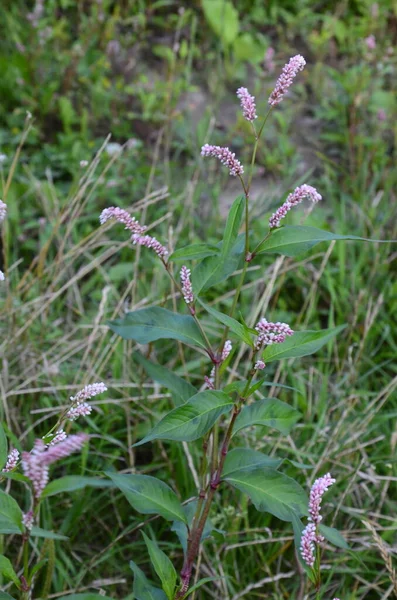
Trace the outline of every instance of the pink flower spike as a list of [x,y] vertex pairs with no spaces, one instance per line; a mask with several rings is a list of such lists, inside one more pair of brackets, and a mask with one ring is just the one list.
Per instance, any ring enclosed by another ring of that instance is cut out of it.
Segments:
[[133,233],[143,233],[147,227],[140,225],[138,221],[133,217],[125,210],[118,207],[109,207],[103,210],[99,218],[101,224],[103,224],[109,220],[114,219],[119,222],[125,225],[125,229],[129,230]]
[[67,434],[65,433],[63,429],[59,429],[56,433],[52,439],[49,444],[47,444],[48,447],[51,446],[55,445],[63,441],[67,438]]
[[77,404],[77,405],[69,409],[66,415],[66,417],[72,421],[76,420],[78,417],[83,416],[88,416],[92,411],[92,406],[85,402],[83,403]]
[[316,531],[316,527],[313,523],[309,523],[303,531],[302,533],[300,547],[301,555],[303,559],[309,567],[313,567],[315,562],[315,553]]
[[[314,483],[312,487],[310,492],[309,503],[309,520],[317,527],[320,523],[322,519],[320,512],[321,508],[321,504],[322,498],[324,494],[332,484],[334,484],[336,480],[331,477],[330,473],[328,473],[322,477],[317,479]],[[322,536],[317,536],[319,537],[318,541],[322,541]]]
[[49,478],[49,471],[48,467],[42,463],[42,456],[45,451],[46,447],[42,439],[37,439],[31,452],[32,453],[24,452],[22,454],[22,467],[24,474],[32,481],[35,498],[39,498],[41,494],[48,482]]
[[190,278],[192,272],[186,266],[182,266],[180,273],[180,277],[182,285],[182,291],[185,302],[189,304],[194,302],[194,298],[192,286]]
[[376,39],[374,35],[372,34],[365,38],[364,41],[368,50],[374,50],[376,47]]
[[241,106],[243,113],[244,118],[249,122],[253,122],[257,118],[255,100],[254,96],[250,95],[247,88],[241,87],[236,92],[237,96],[240,100]]
[[244,172],[243,166],[241,164],[235,157],[235,153],[233,153],[226,147],[222,147],[213,145],[205,144],[201,150],[201,155],[205,157],[211,156],[216,158],[225,166],[229,168],[230,175],[235,176],[241,176]]
[[156,254],[162,259],[166,258],[168,254],[168,250],[159,242],[155,238],[148,235],[141,235],[137,233],[132,235],[132,241],[134,245],[138,244],[139,245],[144,246],[150,249],[153,249]]
[[269,220],[269,224],[270,228],[279,227],[281,221],[292,208],[302,202],[307,197],[311,202],[316,203],[322,199],[322,197],[315,188],[306,184],[297,187],[287,198],[283,205],[279,207]]
[[74,404],[79,404],[86,401],[95,396],[108,390],[106,386],[103,382],[99,382],[101,383],[96,383],[87,385],[81,390],[77,393],[75,397],[70,397],[70,401]]
[[3,469],[3,472],[7,472],[11,471],[17,466],[19,459],[20,454],[18,450],[14,449],[8,454],[8,455],[6,463]]
[[259,360],[255,363],[254,368],[257,370],[262,370],[266,367],[265,363],[261,360]]
[[255,349],[258,350],[263,346],[271,345],[275,343],[283,343],[287,336],[292,336],[294,332],[286,323],[277,322],[275,323],[269,322],[263,317],[257,324],[255,328],[258,333],[258,336],[255,345]]
[[271,106],[275,106],[279,104],[288,90],[299,71],[302,71],[306,63],[305,59],[300,55],[296,55],[290,59],[288,63],[284,67],[274,89],[269,98],[269,103]]
[[226,340],[221,355],[221,360],[222,362],[225,361],[230,354],[232,350],[232,344],[230,340]]
[[41,464],[47,466],[63,458],[65,458],[71,454],[81,449],[82,447],[88,440],[90,436],[81,432],[80,434],[72,435],[68,436],[65,440],[55,445],[48,448],[41,456]]
[[32,528],[34,520],[34,514],[32,510],[27,511],[29,512],[23,514],[22,521],[22,522],[26,528],[26,529],[30,531]]
[[6,219],[7,211],[7,204],[0,200],[0,222],[4,221],[5,217]]
[[266,70],[270,73],[274,72],[275,66],[273,59],[275,54],[275,50],[271,47],[269,47],[266,51],[264,59],[264,63]]

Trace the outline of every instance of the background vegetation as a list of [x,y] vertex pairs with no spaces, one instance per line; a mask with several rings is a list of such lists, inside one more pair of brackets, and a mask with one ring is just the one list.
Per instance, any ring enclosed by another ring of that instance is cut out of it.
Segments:
[[[10,207],[2,238],[3,266],[8,278],[1,288],[2,415],[16,448],[30,447],[74,391],[89,382],[105,380],[109,395],[93,403],[97,411],[76,426],[95,434],[88,454],[71,458],[57,467],[56,474],[93,474],[108,469],[154,473],[187,497],[194,495],[194,456],[184,455],[176,444],[157,442],[135,450],[130,447],[170,406],[169,392],[148,378],[134,358],[136,347],[110,333],[105,321],[135,307],[179,303],[152,252],[132,250],[121,228],[105,231],[98,226],[99,211],[114,203],[131,210],[142,222],[156,225],[156,236],[180,247],[195,241],[218,241],[229,206],[239,191],[216,162],[203,165],[198,151],[205,141],[231,146],[243,162],[251,132],[239,114],[235,90],[243,84],[255,95],[262,114],[279,72],[290,56],[300,52],[309,63],[297,84],[269,121],[257,160],[252,209],[258,231],[291,188],[309,179],[325,198],[307,220],[313,225],[375,239],[397,239],[395,146],[397,133],[396,65],[397,8],[395,2],[287,0],[196,0],[44,1],[4,0],[0,6],[0,195]],[[299,328],[314,329],[348,323],[342,335],[317,355],[268,367],[269,376],[271,393],[299,408],[304,416],[292,435],[283,439],[270,429],[246,432],[256,447],[274,455],[281,449],[295,462],[284,469],[308,486],[315,476],[330,470],[338,482],[327,499],[328,524],[342,529],[350,548],[325,552],[325,573],[330,573],[326,598],[356,599],[388,598],[394,593],[389,567],[396,551],[396,369],[397,255],[391,244],[332,243],[298,259],[281,258],[253,269],[242,294],[240,311],[251,325],[263,313]],[[50,556],[42,585],[53,599],[71,590],[105,590],[110,597],[125,598],[132,590],[131,558],[153,577],[140,530],[142,521],[117,490],[85,490],[53,498],[44,511],[44,526],[70,538],[49,543],[42,551]],[[214,519],[218,531],[205,544],[201,558],[201,574],[223,577],[198,591],[196,598],[275,598],[304,599],[306,579],[298,570],[290,526],[255,510],[235,491],[221,491]],[[170,366],[199,385],[209,367],[170,341],[142,349],[151,359]],[[162,519],[152,519],[145,531],[156,530],[165,551],[178,562],[179,545],[176,536],[162,533]],[[207,297],[219,307],[228,307],[233,281],[228,280],[221,295]],[[386,545],[382,552],[362,520],[371,521]],[[18,551],[9,535],[3,541],[4,554]],[[265,51],[274,47],[273,67]],[[374,34],[375,48],[365,39]]]

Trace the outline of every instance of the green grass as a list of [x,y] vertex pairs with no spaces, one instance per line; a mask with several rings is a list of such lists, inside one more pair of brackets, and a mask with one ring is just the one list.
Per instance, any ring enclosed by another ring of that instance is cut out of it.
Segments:
[[[170,484],[184,500],[193,497],[201,445],[191,442],[187,450],[178,444],[157,441],[135,449],[130,447],[172,406],[169,392],[148,378],[134,359],[135,345],[112,334],[105,323],[129,310],[155,304],[184,309],[158,261],[149,251],[132,249],[122,227],[98,227],[100,210],[115,203],[129,209],[174,248],[201,241],[219,242],[230,201],[240,192],[215,162],[203,162],[198,151],[204,141],[232,146],[245,162],[250,133],[241,120],[234,89],[246,83],[256,95],[258,107],[263,109],[279,70],[289,56],[301,51],[309,62],[299,82],[269,121],[257,159],[252,206],[253,235],[258,241],[265,230],[266,218],[293,186],[306,180],[320,190],[324,199],[306,220],[307,224],[374,239],[397,239],[395,144],[396,140],[395,57],[387,54],[394,32],[387,26],[396,15],[392,2],[381,2],[377,19],[371,18],[370,3],[270,2],[265,10],[260,2],[237,1],[241,33],[252,37],[249,55],[241,57],[242,40],[229,46],[208,22],[196,1],[181,16],[178,3],[126,2],[120,10],[104,1],[105,21],[98,20],[99,4],[77,10],[73,3],[63,2],[55,19],[55,2],[50,2],[37,30],[27,25],[23,1],[2,5],[0,151],[8,157],[1,165],[2,197],[9,206],[9,217],[2,228],[5,281],[0,291],[2,417],[16,447],[30,448],[34,438],[43,435],[71,394],[84,384],[104,380],[110,391],[94,401],[93,415],[73,428],[93,433],[89,455],[76,456],[55,467],[52,477],[68,474],[100,474],[107,470],[153,474]],[[395,550],[396,513],[395,418],[397,413],[396,320],[397,309],[396,244],[332,242],[295,259],[261,256],[250,268],[238,308],[251,327],[264,314],[289,322],[296,329],[317,329],[347,324],[343,333],[315,356],[268,364],[268,381],[294,388],[269,387],[269,393],[297,407],[304,416],[290,436],[282,437],[270,429],[244,430],[238,443],[308,465],[303,469],[286,462],[282,469],[308,488],[316,475],[331,471],[337,482],[325,501],[325,523],[342,531],[350,546],[348,551],[327,546],[324,555],[324,599],[336,597],[352,600],[392,597],[392,584],[384,556],[363,521],[371,521],[393,557]],[[33,553],[49,556],[47,584],[41,575],[37,597],[57,598],[67,592],[104,590],[112,598],[132,597],[131,558],[155,581],[140,529],[154,533],[178,569],[183,564],[179,542],[162,519],[142,519],[117,490],[86,489],[46,500],[41,526],[70,537],[68,542],[38,543]],[[221,577],[198,591],[195,599],[304,599],[310,587],[295,558],[291,526],[256,510],[239,492],[223,488],[210,515],[218,530],[203,546],[199,575]],[[206,360],[172,341],[156,342],[140,350],[199,386],[211,367]],[[205,300],[219,310],[230,308],[236,275],[207,295]],[[269,44],[276,48],[277,70],[265,75],[260,62]],[[119,156],[109,157],[104,142],[109,131],[120,145],[134,139]],[[244,353],[237,350],[228,368],[226,381],[238,366],[241,377],[249,367]],[[114,38],[121,44],[121,75],[105,47]],[[16,560],[19,551],[12,536],[3,536],[3,553]],[[374,32],[379,45],[369,57],[362,39]],[[5,486],[17,498],[23,498],[23,488],[14,482]],[[288,217],[290,223],[299,223],[304,213],[299,209]],[[41,43],[39,32],[50,26],[50,39]],[[194,94],[203,93],[204,106],[198,111]],[[202,321],[214,335],[219,333],[207,316]],[[33,112],[33,120],[24,128],[26,110]],[[387,121],[378,120],[378,109],[386,110]],[[26,53],[17,51],[16,42],[25,45]],[[79,167],[80,160],[90,160],[87,168]],[[126,59],[131,60],[131,72],[126,71]]]

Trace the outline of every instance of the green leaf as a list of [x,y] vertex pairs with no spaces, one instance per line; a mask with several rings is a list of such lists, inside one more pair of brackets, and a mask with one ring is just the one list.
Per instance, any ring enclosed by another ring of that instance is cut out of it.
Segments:
[[14,598],[7,593],[5,592],[0,591],[0,600],[15,600]]
[[134,574],[134,581],[133,588],[134,600],[166,600],[166,596],[163,591],[155,587],[149,583],[145,575],[141,569],[132,561],[130,561],[130,567]]
[[150,378],[165,386],[173,393],[173,397],[176,405],[179,405],[186,401],[197,393],[197,389],[187,381],[178,376],[167,368],[151,362],[138,352],[135,352],[134,357],[138,363],[143,366]]
[[15,500],[8,494],[1,490],[0,491],[0,519],[3,521],[7,521],[16,526],[20,531],[24,530],[22,523],[22,512],[19,506]]
[[223,577],[218,576],[216,577],[208,577],[201,579],[188,590],[186,594],[183,598],[189,598],[192,593],[207,583],[221,579],[223,579]]
[[345,539],[342,535],[337,529],[320,524],[319,527],[320,533],[330,542],[337,547],[348,550],[349,546]]
[[241,224],[244,208],[244,196],[239,196],[233,203],[230,209],[227,220],[223,237],[221,251],[221,260],[225,260],[230,253],[237,239],[239,230]]
[[147,537],[145,533],[142,532],[150,557],[152,564],[158,576],[162,583],[162,587],[169,600],[174,600],[175,586],[176,586],[177,576],[174,566],[168,557],[159,547],[156,542]]
[[135,447],[156,439],[172,440],[177,441],[193,441],[203,436],[213,425],[218,418],[223,414],[231,410],[233,403],[230,397],[221,391],[206,390],[196,394],[186,403],[174,409],[165,416],[151,431],[151,432],[135,445]]
[[5,519],[5,518],[0,516],[0,534],[12,534],[21,535],[22,533],[21,529],[16,525],[9,520]]
[[347,325],[342,325],[337,327],[318,331],[301,331],[295,333],[280,344],[274,344],[266,347],[262,355],[264,362],[270,362],[276,360],[306,356],[315,353],[344,329]]
[[220,250],[219,246],[203,243],[199,243],[197,244],[193,244],[177,250],[170,255],[169,259],[170,261],[185,260],[192,260],[201,259],[209,256],[213,256],[219,254]]
[[199,302],[203,308],[217,320],[226,326],[241,340],[247,344],[251,347],[254,345],[250,331],[246,326],[240,323],[235,319],[217,310],[205,303],[199,299]]
[[108,596],[104,596],[100,594],[92,593],[82,593],[78,594],[72,594],[66,595],[58,599],[61,600],[113,600]]
[[221,39],[224,45],[228,46],[233,43],[239,32],[239,20],[238,11],[234,8],[233,3],[229,0],[202,0],[202,5],[205,17],[216,35]]
[[276,469],[282,463],[282,459],[271,457],[260,452],[249,448],[234,448],[227,453],[222,473],[222,477],[223,479],[233,475],[237,471],[246,471],[255,470],[261,467],[268,467]]
[[2,425],[0,422],[0,470],[3,468],[7,460],[8,452],[8,448],[7,439]]
[[193,318],[188,315],[180,315],[160,307],[151,307],[127,313],[124,317],[109,322],[110,329],[119,335],[124,339],[132,339],[141,344],[145,344],[160,339],[175,339],[185,343],[199,346],[205,348],[205,342],[199,329]]
[[300,419],[301,414],[298,410],[286,403],[274,398],[265,398],[248,405],[244,406],[237,418],[234,426],[233,435],[245,428],[258,425],[271,427],[284,434],[287,435],[295,424]]
[[21,584],[19,579],[9,559],[3,555],[0,555],[0,573],[6,578],[12,580],[18,589],[20,589]]
[[302,487],[293,479],[271,468],[264,467],[259,470],[253,471],[248,471],[244,470],[236,471],[223,479],[232,485],[249,496],[258,510],[268,512],[285,521],[291,521],[294,513],[300,516],[307,514],[308,498]]
[[176,495],[170,487],[160,480],[151,476],[144,475],[130,474],[122,475],[108,472],[107,474],[124,494],[134,509],[143,514],[158,514],[162,516],[167,520],[176,520],[186,523],[186,518],[179,500]]
[[67,541],[69,538],[66,536],[59,534],[55,533],[55,532],[43,529],[39,527],[33,526],[31,532],[31,536],[33,537],[37,537],[49,539],[62,540]]
[[105,479],[83,476],[65,476],[49,483],[43,491],[42,498],[66,492],[71,492],[88,487],[102,488],[109,487],[113,487],[113,484],[109,481]]
[[194,268],[192,275],[192,280],[193,290],[196,297],[203,291],[207,290],[212,286],[225,280],[237,270],[243,261],[245,235],[241,234],[227,256],[223,260],[220,256],[209,257],[205,259]]
[[351,235],[340,235],[313,227],[305,226],[285,226],[272,231],[271,235],[262,242],[255,254],[274,253],[294,257],[302,253],[307,251],[319,243],[324,241],[343,240],[351,240],[373,242],[385,242],[393,240],[373,240]]

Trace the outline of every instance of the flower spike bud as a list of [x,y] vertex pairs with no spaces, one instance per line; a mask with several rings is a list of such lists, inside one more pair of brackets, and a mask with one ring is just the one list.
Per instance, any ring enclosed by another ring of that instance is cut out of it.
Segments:
[[5,217],[6,219],[7,211],[7,204],[0,200],[0,222],[4,221]]
[[302,71],[306,63],[305,59],[300,55],[297,55],[289,59],[289,62],[285,65],[273,91],[269,98],[269,103],[271,106],[275,106],[279,104],[288,90],[299,71]]
[[18,450],[14,449],[8,454],[8,455],[6,463],[3,469],[3,472],[7,472],[11,471],[17,466],[19,458],[20,455]]
[[129,230],[133,233],[143,233],[147,227],[140,225],[138,221],[133,217],[125,210],[118,207],[108,207],[102,211],[99,219],[101,224],[105,224],[108,220],[113,219],[125,225],[125,229]]
[[256,370],[262,370],[266,367],[265,363],[261,360],[257,360],[254,366],[255,371]]
[[323,495],[336,480],[331,477],[330,473],[328,473],[322,477],[318,478],[314,483],[312,487],[310,492],[309,503],[309,520],[317,526],[321,523],[322,517],[320,513],[321,509],[321,503]]
[[275,228],[280,226],[280,222],[293,207],[301,203],[307,197],[311,202],[316,203],[322,199],[322,197],[315,188],[309,185],[303,184],[295,189],[287,198],[283,205],[279,207],[269,220],[269,224],[270,228]]
[[230,354],[232,350],[232,344],[230,340],[226,340],[221,355],[221,361],[223,362],[227,359]]
[[142,235],[135,233],[131,238],[134,245],[141,245],[153,250],[161,259],[165,259],[168,255],[168,251],[166,247],[161,244],[156,238],[148,235]]
[[252,122],[257,118],[255,100],[254,96],[250,95],[247,88],[241,87],[236,92],[237,96],[240,100],[240,102],[244,117],[247,121]]
[[313,567],[315,562],[315,553],[316,531],[316,527],[313,523],[309,523],[303,531],[302,533],[300,547],[301,555],[303,559],[309,567]]
[[235,157],[235,153],[233,153],[226,147],[222,147],[213,145],[205,144],[201,150],[201,155],[205,157],[209,156],[217,158],[223,165],[229,168],[230,175],[235,176],[241,176],[244,172],[243,166]]
[[275,343],[283,343],[287,336],[292,336],[294,332],[289,326],[288,324],[279,322],[275,323],[269,322],[263,317],[257,324],[255,328],[258,333],[258,336],[255,345],[255,350],[260,350],[264,346],[271,345]]
[[180,272],[180,276],[182,287],[182,291],[184,299],[186,304],[190,304],[194,302],[194,298],[192,286],[190,276],[191,278],[191,270],[186,267],[187,266],[182,266]]

